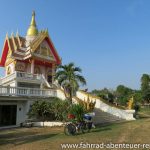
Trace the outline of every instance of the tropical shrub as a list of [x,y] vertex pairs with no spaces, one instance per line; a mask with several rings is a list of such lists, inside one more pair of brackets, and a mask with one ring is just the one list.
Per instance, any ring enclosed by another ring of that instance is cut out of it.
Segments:
[[135,114],[134,112],[134,117],[137,118],[138,118],[138,113],[140,110],[140,105],[137,103],[135,103],[134,106]]
[[66,116],[67,116],[70,105],[69,101],[67,100],[63,101],[63,100],[58,99],[56,100],[51,103],[52,105],[51,110],[55,117],[55,120],[57,120],[61,121],[66,120]]
[[69,110],[69,113],[75,115],[77,121],[83,121],[83,116],[86,112],[86,111],[83,105],[78,104],[75,104],[71,105],[71,106]]
[[35,101],[32,106],[28,113],[28,117],[31,118],[36,118],[36,119],[44,121],[48,119],[48,120],[52,120],[54,119],[54,115],[51,111],[52,106],[50,101],[40,100],[36,101]]
[[39,120],[46,121],[58,120],[61,121],[66,120],[66,116],[67,116],[70,105],[68,101],[69,100],[64,100],[64,101],[58,98],[55,98],[55,97],[48,100],[39,100],[34,102],[31,108],[28,113],[28,117],[31,118],[35,118]]

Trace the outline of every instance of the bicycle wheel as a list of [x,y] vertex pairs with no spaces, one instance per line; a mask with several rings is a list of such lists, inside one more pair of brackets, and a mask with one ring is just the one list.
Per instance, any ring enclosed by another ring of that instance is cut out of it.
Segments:
[[70,124],[65,125],[64,129],[64,133],[67,135],[75,135],[76,131],[76,129],[75,125],[71,124],[73,123],[68,123]]
[[87,129],[89,133],[92,128],[92,122],[88,122],[87,125]]
[[85,122],[81,122],[80,125],[79,130],[83,133],[87,132],[86,131],[86,123]]

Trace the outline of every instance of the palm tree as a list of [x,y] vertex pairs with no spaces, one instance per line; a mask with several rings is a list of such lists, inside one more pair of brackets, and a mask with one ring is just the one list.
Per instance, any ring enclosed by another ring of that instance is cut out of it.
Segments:
[[77,67],[75,67],[74,63],[70,63],[66,65],[60,65],[57,70],[56,73],[55,78],[58,82],[60,86],[62,86],[66,94],[71,102],[72,104],[72,97],[76,92],[79,88],[79,84],[86,85],[86,81],[84,77],[81,75],[79,74],[82,72],[81,68]]

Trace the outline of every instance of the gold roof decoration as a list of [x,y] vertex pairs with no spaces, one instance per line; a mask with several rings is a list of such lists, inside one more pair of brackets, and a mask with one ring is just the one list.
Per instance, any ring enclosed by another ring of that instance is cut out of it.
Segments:
[[[43,29],[45,30],[38,31],[36,24],[35,17],[35,13],[33,10],[31,22],[29,27],[27,31],[27,37],[23,37],[19,35],[18,31],[18,29],[16,34],[13,33],[9,36],[7,32],[6,37],[5,39],[2,54],[2,58],[4,59],[0,59],[0,66],[2,66],[4,67],[10,64],[11,62],[19,60],[19,61],[31,59],[35,59],[35,58],[43,62],[43,61],[48,63],[45,65],[50,64],[50,65],[53,63],[57,65],[61,64],[61,61],[59,56],[49,36],[48,29]],[[39,46],[40,46],[40,53],[42,50],[44,54],[40,59],[40,57],[36,55],[37,51]],[[26,43],[29,38],[29,44]],[[47,44],[44,44],[44,42],[47,42]],[[42,44],[43,42],[43,46],[41,46]],[[45,56],[46,54],[46,58]]]
[[17,50],[17,47],[14,36],[14,33],[12,31],[11,37],[14,49],[15,50]]
[[35,16],[35,11],[32,12],[32,17],[30,25],[27,31],[27,36],[34,36],[38,35],[38,30],[36,25]]
[[33,53],[41,43],[46,37],[49,37],[47,28],[46,30],[41,30],[38,35],[30,44],[30,46],[32,50]]
[[13,52],[20,50],[20,48],[25,46],[25,38],[20,36],[19,35],[18,31],[16,34],[16,37],[13,32],[12,32],[10,36],[9,36],[7,32],[6,35],[5,41],[9,42],[8,43],[9,50]]

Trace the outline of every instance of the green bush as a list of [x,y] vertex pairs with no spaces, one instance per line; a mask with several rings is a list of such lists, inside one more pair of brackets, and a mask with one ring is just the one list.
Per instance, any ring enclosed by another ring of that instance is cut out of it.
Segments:
[[72,115],[76,115],[75,116],[78,122],[79,121],[83,121],[83,116],[86,112],[86,110],[85,110],[83,105],[78,104],[75,104],[71,105],[71,106],[69,110],[69,113],[74,114]]
[[134,116],[137,120],[139,118],[138,113],[140,110],[140,105],[137,103],[135,103],[133,107],[135,111]]
[[66,116],[67,116],[70,105],[70,102],[67,100],[63,101],[63,100],[58,99],[52,102],[52,110],[51,110],[55,117],[55,120],[57,120],[61,121],[66,120]]
[[68,101],[69,100],[64,100],[64,101],[58,98],[55,98],[55,97],[48,100],[39,100],[34,102],[31,108],[28,113],[28,117],[31,118],[35,118],[39,120],[45,121],[49,121],[56,120],[61,121],[66,120],[66,116],[67,116],[70,105]]
[[54,117],[53,113],[51,111],[51,103],[50,101],[38,100],[40,101],[35,101],[32,106],[28,113],[28,117],[31,118],[35,118],[39,120],[43,120],[44,121],[48,119],[48,120],[52,120]]
[[74,114],[78,122],[83,120],[83,116],[86,112],[86,111],[83,105],[79,104],[69,104],[71,103],[67,100],[63,100],[54,97],[49,100],[39,100],[34,102],[28,114],[28,117],[31,118],[35,118],[39,120],[46,121],[50,121],[54,120],[61,121],[66,121],[67,119],[68,114]]

